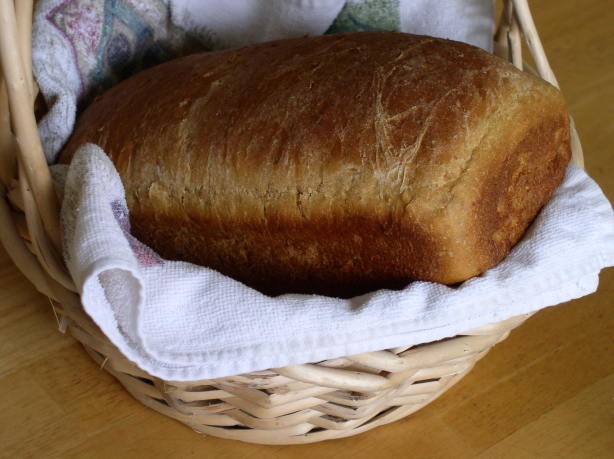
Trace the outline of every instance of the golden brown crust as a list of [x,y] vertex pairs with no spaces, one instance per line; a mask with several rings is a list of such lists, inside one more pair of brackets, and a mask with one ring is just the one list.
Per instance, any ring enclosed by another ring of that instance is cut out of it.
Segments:
[[78,146],[87,141],[99,144],[115,163],[125,185],[135,234],[164,256],[205,264],[271,294],[286,291],[316,292],[345,296],[377,288],[398,288],[414,278],[453,284],[482,272],[503,259],[559,183],[570,156],[566,105],[557,89],[468,44],[391,32],[375,32],[280,41],[232,51],[193,55],[147,70],[116,86],[92,104],[81,117],[61,159],[67,162]]

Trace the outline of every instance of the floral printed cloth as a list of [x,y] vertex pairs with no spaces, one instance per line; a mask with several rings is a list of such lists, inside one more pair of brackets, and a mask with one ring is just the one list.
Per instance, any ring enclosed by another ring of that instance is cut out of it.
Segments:
[[290,37],[370,30],[397,30],[454,39],[490,49],[493,24],[492,2],[488,0],[369,0],[194,0],[39,0],[34,16],[33,61],[35,76],[51,110],[40,124],[39,130],[48,160],[53,161],[72,131],[76,115],[93,97],[114,84],[139,70],[175,57],[198,51],[207,51]]

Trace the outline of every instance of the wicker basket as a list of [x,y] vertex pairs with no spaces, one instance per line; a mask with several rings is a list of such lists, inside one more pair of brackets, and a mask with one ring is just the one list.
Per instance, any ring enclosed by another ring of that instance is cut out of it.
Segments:
[[[190,426],[201,433],[255,443],[276,444],[306,443],[354,435],[409,415],[432,401],[457,382],[491,348],[525,320],[526,316],[517,317],[471,331],[447,340],[362,354],[310,364],[274,369],[212,380],[181,382],[165,381],[147,374],[121,354],[83,311],[75,286],[63,263],[60,253],[59,205],[37,132],[34,107],[38,91],[31,70],[31,24],[33,0],[0,0],[0,54],[2,61],[2,77],[0,81],[0,230],[0,240],[15,264],[41,293],[50,298],[61,331],[69,331],[100,366],[116,377],[133,396],[147,406]],[[495,53],[522,69],[522,38],[524,38],[539,75],[552,84],[557,84],[544,53],[526,0],[505,0],[495,39]],[[572,149],[574,163],[583,166],[581,147],[572,123]]]

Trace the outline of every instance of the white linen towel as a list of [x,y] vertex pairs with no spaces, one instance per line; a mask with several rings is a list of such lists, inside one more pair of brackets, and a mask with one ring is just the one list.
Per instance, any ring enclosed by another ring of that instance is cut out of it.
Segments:
[[174,22],[184,28],[198,33],[207,32],[223,47],[238,47],[253,43],[310,35],[321,35],[332,26],[335,32],[344,32],[350,30],[369,30],[375,28],[393,29],[416,34],[423,34],[466,42],[490,51],[492,46],[494,2],[487,0],[369,0],[269,0],[263,2],[249,0],[175,0],[170,3]]
[[[62,213],[65,257],[86,311],[126,356],[152,375],[171,380],[205,379],[431,341],[592,293],[597,287],[599,270],[614,263],[614,216],[610,204],[593,181],[579,168],[569,167],[564,183],[511,254],[498,266],[456,288],[416,281],[401,291],[380,291],[347,300],[305,295],[284,295],[272,299],[216,272],[187,263],[166,261],[130,235],[128,215],[120,179],[104,152],[94,145],[85,145],[76,154],[67,175]],[[73,128],[77,106],[88,98],[93,90],[117,81],[132,58],[163,57],[181,52],[181,47],[194,33],[209,50],[292,35],[383,28],[455,38],[489,49],[492,30],[492,4],[490,0],[443,1],[413,0],[370,0],[341,2],[336,0],[275,0],[276,13],[267,15],[263,8],[271,3],[234,0],[203,2],[184,0],[169,1],[39,0],[35,14],[33,53],[35,76],[51,109],[39,127],[49,161],[53,160]],[[232,29],[233,19],[240,27]]]
[[68,267],[82,295],[83,307],[111,340],[125,355],[151,374],[170,380],[190,380],[211,378],[438,340],[484,325],[553,305],[594,292],[597,288],[599,270],[614,263],[614,214],[608,200],[583,170],[570,165],[562,186],[541,212],[521,241],[504,261],[481,276],[469,280],[454,288],[434,283],[414,282],[402,291],[382,290],[347,300],[311,295],[286,295],[270,298],[212,270],[188,263],[164,260],[129,235],[128,212],[120,179],[111,162],[99,147],[90,144],[82,147],[74,157],[67,176],[62,214]]

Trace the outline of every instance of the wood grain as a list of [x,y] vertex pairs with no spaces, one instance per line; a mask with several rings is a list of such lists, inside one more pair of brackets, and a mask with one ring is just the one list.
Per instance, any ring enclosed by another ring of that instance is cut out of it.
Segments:
[[[220,458],[369,458],[373,457],[480,458],[606,458],[614,455],[614,269],[603,271],[598,293],[536,314],[482,360],[469,375],[434,403],[408,418],[352,438],[302,446],[268,446],[252,445],[196,435],[189,429],[146,408],[131,398],[110,375],[99,369],[74,340],[59,334],[49,302],[34,290],[0,250],[0,457],[195,457]],[[584,1],[562,0],[558,2],[532,2],[533,13],[545,47],[575,119],[583,143],[587,169],[609,198],[614,201],[614,155],[611,144],[614,137],[614,39],[611,26],[614,22],[614,10],[599,0]]]

